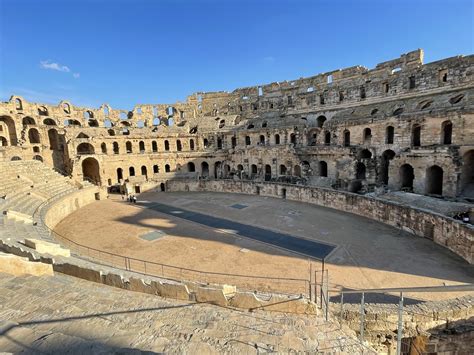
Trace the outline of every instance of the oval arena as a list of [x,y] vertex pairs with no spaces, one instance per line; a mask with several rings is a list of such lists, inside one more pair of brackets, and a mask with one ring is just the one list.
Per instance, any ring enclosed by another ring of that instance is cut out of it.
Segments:
[[[422,49],[379,64],[372,69],[356,66],[299,79],[237,89],[231,92],[196,92],[182,102],[159,104],[139,104],[129,109],[117,109],[104,104],[98,108],[78,107],[65,99],[56,105],[29,102],[15,94],[8,102],[0,103],[0,204],[2,208],[1,251],[34,260],[34,267],[51,264],[53,271],[116,287],[175,299],[245,309],[264,309],[301,314],[320,314],[323,302],[339,304],[342,291],[350,290],[463,285],[473,283],[474,221],[474,56],[459,56],[424,65]],[[461,296],[472,300],[472,291],[405,293],[407,303],[452,301]],[[397,291],[384,293],[366,302],[392,303]],[[282,302],[268,303],[272,297]]]

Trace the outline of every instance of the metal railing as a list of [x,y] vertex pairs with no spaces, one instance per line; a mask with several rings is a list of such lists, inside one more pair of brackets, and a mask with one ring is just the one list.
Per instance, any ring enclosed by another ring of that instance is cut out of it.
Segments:
[[[389,294],[398,293],[397,322],[390,326],[396,326],[397,332],[396,338],[397,340],[397,355],[408,353],[417,353],[422,354],[422,351],[416,347],[416,344],[403,342],[403,314],[412,314],[429,319],[433,317],[433,314],[423,314],[410,311],[404,306],[404,294],[408,293],[441,292],[470,292],[474,291],[474,284],[464,284],[462,285],[442,286],[420,287],[387,288],[371,289],[349,290],[340,290],[340,308],[339,315],[341,323],[344,321],[344,295],[356,294],[360,294],[359,323],[359,339],[362,344],[365,339],[365,334],[368,322],[375,321],[372,319],[366,319],[366,295],[371,293],[388,295]],[[371,304],[370,305],[371,309],[384,308],[383,311],[387,311],[386,307],[381,304]],[[387,320],[388,323],[394,323]],[[395,297],[391,295],[389,297]]]

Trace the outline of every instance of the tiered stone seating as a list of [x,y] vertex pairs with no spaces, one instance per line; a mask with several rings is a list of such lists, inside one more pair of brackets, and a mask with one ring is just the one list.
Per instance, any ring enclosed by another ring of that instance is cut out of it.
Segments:
[[2,212],[0,216],[0,238],[7,238],[14,240],[22,241],[28,238],[51,241],[50,233],[40,220],[36,215],[41,206],[51,199],[60,197],[75,191],[78,189],[70,179],[63,176],[41,162],[40,161],[18,161],[0,162],[0,170],[2,173],[0,180],[0,211]]

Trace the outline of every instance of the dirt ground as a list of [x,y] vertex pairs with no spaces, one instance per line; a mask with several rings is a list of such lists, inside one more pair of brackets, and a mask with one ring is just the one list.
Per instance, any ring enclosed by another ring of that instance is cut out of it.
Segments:
[[[372,220],[330,209],[280,199],[236,194],[212,193],[165,193],[155,192],[140,194],[139,201],[155,201],[177,207],[264,228],[338,245],[325,261],[325,266],[329,271],[331,289],[349,288],[347,289],[451,285],[474,282],[473,268],[454,254],[428,240],[413,236]],[[311,261],[299,255],[234,235],[231,231],[223,231],[185,220],[121,201],[120,197],[111,196],[108,200],[98,201],[87,206],[70,215],[55,228],[56,232],[80,244],[139,259],[203,271],[259,276],[307,279],[311,271],[314,280],[314,270],[321,270],[321,261]],[[461,295],[461,293],[406,294],[414,299],[444,299]],[[244,278],[220,277],[215,282],[244,285]],[[145,234],[157,230],[165,235],[151,242],[140,238]],[[229,207],[237,203],[247,206],[241,209]],[[296,282],[289,287],[296,289],[303,286]]]

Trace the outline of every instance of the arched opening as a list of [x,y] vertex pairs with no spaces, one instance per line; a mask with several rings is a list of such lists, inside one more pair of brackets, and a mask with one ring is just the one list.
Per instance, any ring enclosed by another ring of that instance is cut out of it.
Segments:
[[40,152],[40,147],[36,146],[34,147],[33,148],[33,152],[38,153]]
[[38,114],[41,116],[48,116],[48,111],[46,107],[44,106],[42,106],[38,108]]
[[330,145],[331,141],[331,134],[328,130],[326,133],[325,131],[324,141],[325,145]]
[[421,144],[421,126],[418,124],[416,124],[412,126],[412,143],[413,147],[419,147]]
[[77,127],[81,127],[81,123],[77,120],[73,119],[67,119],[66,121],[65,119],[64,125],[66,126]]
[[266,166],[265,164],[265,181],[270,181],[272,176],[272,171],[271,166],[267,164]]
[[190,149],[191,150],[193,151],[195,148],[195,144],[193,139],[190,139],[189,143]]
[[77,150],[76,150],[78,155],[93,154],[95,153],[94,147],[89,143],[81,143],[77,146]]
[[11,161],[18,161],[22,160],[21,157],[15,156],[14,155],[11,159]]
[[165,166],[165,173],[170,173],[171,171],[170,166],[171,165],[167,164]]
[[293,175],[300,177],[301,177],[301,167],[299,165],[295,165],[293,171]]
[[84,180],[86,180],[93,183],[97,185],[100,185],[100,181],[99,164],[97,160],[93,158],[89,157],[89,158],[84,159],[82,163],[82,171]]
[[37,160],[38,161],[43,162],[43,158],[39,155],[35,155],[33,158],[33,160]]
[[115,131],[112,129],[111,129],[107,130],[107,131],[110,137],[111,136],[115,136]]
[[146,179],[147,177],[147,167],[145,166],[141,166],[141,174],[143,177],[144,175]]
[[153,165],[153,172],[154,174],[158,174],[159,172],[159,166],[157,165]]
[[349,147],[350,145],[350,132],[349,130],[345,130],[343,135],[344,139],[343,144],[345,147]]
[[144,141],[140,141],[139,144],[139,149],[140,153],[145,153],[145,145]]
[[327,162],[323,161],[319,161],[319,176],[323,177],[327,177],[328,175],[328,169]]
[[282,175],[286,175],[287,171],[287,170],[286,166],[282,164],[281,166],[280,164],[279,174]]
[[85,139],[91,138],[89,136],[82,132],[80,132],[77,136],[76,138]]
[[182,145],[180,140],[177,140],[176,143],[177,151],[182,151]]
[[413,189],[413,182],[415,177],[414,175],[414,171],[413,167],[409,164],[402,164],[404,165],[400,166],[399,172],[400,188],[401,190],[412,191]]
[[49,118],[48,118],[44,120],[43,123],[45,125],[51,126],[55,126],[57,125],[55,121],[53,119]]
[[165,151],[169,151],[169,142],[170,141],[166,140],[164,142]]
[[188,172],[195,172],[195,164],[192,162],[188,162],[187,167]]
[[214,178],[217,179],[220,177],[221,177],[221,163],[222,162],[218,161],[214,163]]
[[31,144],[39,144],[40,142],[40,136],[38,130],[34,128],[32,128],[28,131],[28,135],[29,141]]
[[217,138],[217,149],[220,149],[218,150],[222,149],[222,143],[223,145],[222,141],[222,138],[218,137],[220,138]]
[[251,167],[251,177],[252,179],[256,177],[257,175],[257,170],[258,172],[257,166],[256,164],[252,164]]
[[48,137],[51,151],[52,150],[58,150],[59,148],[59,140],[58,133],[56,129],[53,128],[48,130]]
[[90,119],[86,122],[88,122],[89,127],[99,127],[99,124],[97,120],[93,119]]
[[265,137],[264,135],[260,135],[259,137],[259,141],[260,145],[265,145]]
[[372,158],[372,154],[370,150],[366,149],[364,149],[360,151],[358,155],[358,159],[368,159]]
[[366,178],[366,168],[365,164],[361,163],[362,162],[357,162],[355,167],[356,173],[356,177],[354,177],[358,180],[365,180]]
[[160,185],[160,190],[161,192],[165,192],[166,188],[165,190],[165,185],[166,184],[162,183]]
[[206,177],[210,176],[209,175],[209,164],[206,162],[202,162],[201,165],[201,176]]
[[218,126],[219,128],[223,128],[225,125],[225,120],[223,119],[219,121],[219,125]]
[[129,176],[135,176],[135,170],[133,166],[131,167],[129,167]]
[[107,154],[107,147],[105,142],[104,142],[102,143],[101,144],[101,151],[103,154]]
[[387,150],[385,151],[384,151],[381,157],[380,168],[380,180],[383,184],[387,185],[389,180],[389,168],[390,162],[395,156],[395,152],[391,150]]
[[245,142],[246,146],[249,146],[251,144],[251,140],[250,136],[246,136],[245,138]]
[[363,144],[371,144],[372,136],[371,129],[369,128],[365,128],[363,131]]
[[123,170],[122,168],[118,168],[116,172],[117,172],[117,182],[120,183],[121,181],[122,179],[123,181]]
[[19,98],[16,98],[15,101],[15,106],[16,110],[21,110],[23,109],[22,102]]
[[113,142],[113,153],[115,154],[119,154],[119,144],[117,142]]
[[461,171],[460,186],[460,191],[462,195],[467,197],[474,198],[474,150],[470,150],[463,155],[462,162],[463,163]]
[[290,133],[290,143],[294,145],[296,145],[296,134],[292,133],[291,135]]
[[2,136],[0,136],[0,146],[8,146],[8,142],[6,138]]
[[23,123],[23,125],[35,125],[36,123],[34,119],[30,117],[24,117],[22,121]]
[[394,142],[394,127],[392,126],[388,126],[386,129],[386,144],[393,144]]
[[0,118],[0,126],[6,127],[7,132],[8,136],[6,137],[9,141],[9,145],[16,145],[17,143],[17,138],[14,120],[11,117],[7,116],[3,116],[1,117]]
[[152,152],[157,152],[158,150],[158,146],[156,141],[152,141]]
[[236,147],[237,143],[237,139],[235,136],[231,138],[231,143],[232,149]]
[[280,136],[279,134],[275,134],[274,138],[275,142],[275,145],[279,145],[280,143]]
[[325,120],[326,122],[326,117],[322,115],[321,115],[317,117],[317,127],[322,128],[324,124]]
[[453,126],[451,121],[444,121],[442,124],[441,128],[442,132],[442,144],[446,144],[447,145],[452,144],[452,132]]
[[427,194],[442,195],[443,181],[443,169],[436,165],[429,167],[426,171],[425,190]]
[[132,143],[129,141],[127,141],[126,144],[126,153],[129,154],[133,152]]

